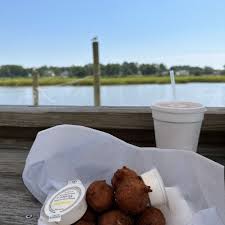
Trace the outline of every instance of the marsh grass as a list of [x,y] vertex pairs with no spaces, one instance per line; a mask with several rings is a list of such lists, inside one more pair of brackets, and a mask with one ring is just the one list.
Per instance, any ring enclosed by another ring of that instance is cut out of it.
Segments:
[[[139,76],[133,76],[111,77],[107,77],[101,76],[101,85],[121,85],[144,84],[166,84],[171,82],[169,76],[143,76],[137,75]],[[39,86],[62,85],[83,85],[81,86],[88,85],[93,85],[93,77],[88,76],[83,78],[72,77],[74,78],[68,77],[41,77],[39,80]],[[201,82],[225,82],[225,76],[219,75],[204,75],[200,76],[176,76],[176,83],[180,83]],[[32,86],[32,78],[18,77],[20,78],[0,78],[0,86]]]

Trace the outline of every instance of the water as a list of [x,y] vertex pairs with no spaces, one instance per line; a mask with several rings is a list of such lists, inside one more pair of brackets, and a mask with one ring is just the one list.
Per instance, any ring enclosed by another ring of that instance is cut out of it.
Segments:
[[[170,84],[161,85],[155,84],[149,84],[145,85],[130,85],[108,86],[101,86],[101,99],[102,105],[109,106],[149,106],[154,102],[160,100],[172,100],[173,98]],[[93,87],[89,86],[47,86],[38,88],[40,97],[39,104],[44,105],[93,105]],[[187,84],[176,84],[176,94],[178,100],[186,100],[199,102],[207,106],[225,106],[225,83],[191,83]],[[31,87],[0,87],[0,105],[32,105],[32,91]]]

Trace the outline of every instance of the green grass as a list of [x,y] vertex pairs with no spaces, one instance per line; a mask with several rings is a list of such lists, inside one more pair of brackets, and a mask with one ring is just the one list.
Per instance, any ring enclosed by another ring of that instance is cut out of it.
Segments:
[[[168,75],[163,77],[159,76],[130,76],[116,77],[112,78],[103,76],[102,78],[101,76],[101,84],[104,85],[117,85],[144,84],[165,84],[170,83],[170,79]],[[63,77],[43,77],[39,79],[39,85],[43,86],[52,85],[93,85],[93,77],[89,76],[86,77],[81,79],[77,78]],[[219,75],[213,75],[209,76],[204,75],[202,76],[177,76],[176,79],[176,83],[202,82],[225,82],[225,76]],[[25,78],[19,77],[21,78],[0,78],[0,86],[31,86],[32,84],[32,78]]]

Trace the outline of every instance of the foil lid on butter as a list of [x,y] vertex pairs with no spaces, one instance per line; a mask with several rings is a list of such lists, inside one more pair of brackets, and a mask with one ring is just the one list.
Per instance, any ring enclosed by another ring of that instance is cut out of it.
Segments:
[[85,188],[80,180],[73,180],[75,181],[71,181],[64,187],[51,196],[47,201],[44,206],[44,213],[48,219],[49,224],[50,223],[56,223],[60,225],[69,225],[76,222],[77,221],[83,216],[87,209],[87,204],[85,199],[85,195],[86,191]]

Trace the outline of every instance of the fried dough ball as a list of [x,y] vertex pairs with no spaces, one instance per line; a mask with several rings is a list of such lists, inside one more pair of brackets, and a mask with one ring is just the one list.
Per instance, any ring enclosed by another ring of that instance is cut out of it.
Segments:
[[165,225],[166,223],[165,218],[163,214],[159,209],[152,207],[147,207],[140,216],[137,222],[137,225]]
[[131,218],[130,217],[119,210],[112,210],[105,213],[99,218],[98,225],[133,225],[133,222]]
[[115,201],[120,209],[124,212],[128,214],[136,215],[140,213],[146,209],[150,204],[149,195],[147,194],[151,191],[150,187],[146,186],[142,180],[141,178],[136,179],[132,178],[134,179],[129,179],[125,180],[119,185],[115,191]]
[[94,222],[95,223],[97,219],[97,216],[93,210],[89,207],[88,207],[85,213],[81,219],[82,220],[89,222]]
[[80,220],[75,223],[73,224],[76,225],[95,225],[95,223],[94,222],[90,222],[82,220]]
[[119,169],[115,172],[111,181],[113,188],[115,188],[126,179],[131,178],[137,178],[138,176],[136,172],[130,169],[125,166],[121,169]]
[[101,181],[96,181],[94,182],[88,187],[86,195],[86,199],[89,206],[95,211],[99,213],[107,210],[110,209],[113,204],[114,198],[113,194],[113,190],[111,186],[107,184],[104,180],[99,180]]

